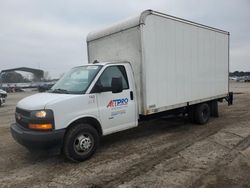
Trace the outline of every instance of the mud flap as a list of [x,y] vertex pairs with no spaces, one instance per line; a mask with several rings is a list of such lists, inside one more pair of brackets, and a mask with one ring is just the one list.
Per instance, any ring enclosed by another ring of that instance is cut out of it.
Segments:
[[233,92],[229,92],[228,94],[229,95],[225,97],[225,99],[228,103],[228,107],[229,106],[233,104]]

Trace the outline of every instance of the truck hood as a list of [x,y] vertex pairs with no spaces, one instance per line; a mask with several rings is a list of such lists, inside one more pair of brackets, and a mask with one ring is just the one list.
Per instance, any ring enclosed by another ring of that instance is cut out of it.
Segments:
[[66,94],[48,93],[40,93],[29,96],[23,99],[17,103],[17,107],[20,108],[28,110],[35,110],[44,109],[49,103],[54,102],[52,103],[58,102],[63,100],[72,98],[76,96],[77,95]]

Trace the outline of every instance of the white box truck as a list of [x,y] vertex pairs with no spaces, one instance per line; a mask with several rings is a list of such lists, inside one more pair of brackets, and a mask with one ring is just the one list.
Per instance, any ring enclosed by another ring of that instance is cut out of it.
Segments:
[[136,17],[124,21],[102,30],[90,33],[87,37],[88,59],[90,64],[74,68],[66,74],[46,93],[41,93],[25,98],[18,103],[16,109],[16,123],[11,125],[11,131],[14,138],[20,143],[28,148],[45,148],[59,146],[67,158],[74,161],[83,161],[92,156],[98,146],[100,136],[106,135],[138,126],[138,121],[152,115],[170,112],[188,114],[192,122],[206,124],[210,116],[218,116],[218,101],[225,99],[232,105],[233,96],[229,89],[229,33],[221,30],[150,10],[146,10]]

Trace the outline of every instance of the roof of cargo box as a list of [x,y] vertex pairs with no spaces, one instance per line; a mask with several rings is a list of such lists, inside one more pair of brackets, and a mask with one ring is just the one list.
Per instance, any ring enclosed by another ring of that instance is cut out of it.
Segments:
[[229,32],[212,27],[201,24],[187,20],[173,16],[155,11],[151,10],[145,10],[139,15],[135,17],[129,18],[125,20],[119,22],[103,29],[91,32],[87,35],[87,42],[88,42],[102,38],[110,35],[116,33],[132,28],[138,26],[142,24],[144,24],[145,18],[149,15],[154,15],[159,16],[170,19],[178,21],[184,23],[196,26],[202,28],[208,29],[213,31],[218,32],[229,35]]

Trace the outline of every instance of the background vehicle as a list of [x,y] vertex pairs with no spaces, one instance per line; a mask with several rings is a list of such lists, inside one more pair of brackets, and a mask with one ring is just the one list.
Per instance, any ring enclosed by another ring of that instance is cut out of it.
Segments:
[[54,84],[50,83],[48,84],[43,84],[38,86],[38,91],[40,92],[44,92],[50,90],[48,89],[52,89],[50,88],[55,84],[53,83]]
[[0,90],[0,105],[1,107],[3,103],[4,104],[6,100],[7,96],[7,92],[1,89]]
[[250,76],[245,76],[244,78],[244,82],[250,82]]
[[51,89],[48,93],[40,93],[24,99],[17,104],[16,117],[17,123],[11,126],[12,134],[17,141],[27,147],[49,146],[62,145],[63,151],[66,157],[74,161],[82,161],[88,159],[95,151],[98,146],[100,136],[106,135],[138,126],[138,121],[155,114],[162,113],[187,113],[191,121],[200,124],[206,124],[211,116],[218,117],[218,101],[225,99],[232,105],[233,95],[229,91],[229,33],[224,31],[157,12],[148,10],[136,17],[99,31],[90,33],[87,38],[89,65],[74,68],[60,79]]

